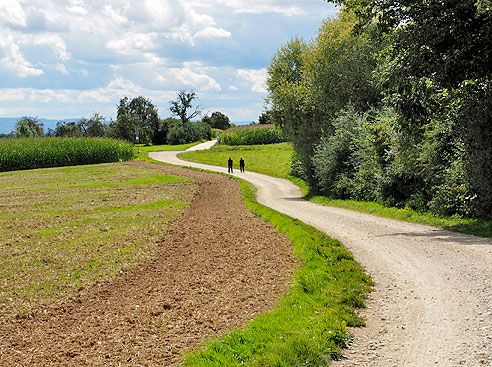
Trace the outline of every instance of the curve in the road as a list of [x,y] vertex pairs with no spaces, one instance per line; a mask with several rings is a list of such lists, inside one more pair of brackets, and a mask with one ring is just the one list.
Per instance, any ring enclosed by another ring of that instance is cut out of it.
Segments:
[[[363,314],[367,320],[367,327],[353,331],[356,337],[345,361],[335,362],[335,366],[481,366],[492,366],[492,240],[468,236],[421,225],[406,223],[343,209],[318,205],[303,199],[299,189],[289,181],[251,172],[233,174],[252,183],[258,188],[258,202],[313,226],[344,243],[372,277],[377,285]],[[227,168],[207,165],[180,160],[176,155],[182,152],[153,152],[148,155],[158,161],[227,173]],[[196,146],[191,149],[208,149],[215,141]]]

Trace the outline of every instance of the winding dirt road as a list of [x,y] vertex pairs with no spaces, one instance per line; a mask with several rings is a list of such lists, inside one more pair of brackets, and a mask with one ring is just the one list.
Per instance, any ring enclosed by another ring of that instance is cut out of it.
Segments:
[[[321,230],[345,244],[376,282],[375,290],[368,301],[368,308],[361,312],[368,322],[366,327],[352,330],[356,339],[347,351],[347,360],[334,362],[333,366],[450,366],[492,366],[492,240],[463,235],[426,226],[401,222],[343,209],[322,206],[304,200],[297,187],[288,181],[251,172],[237,173],[233,174],[252,183],[258,188],[259,202],[287,215],[297,218]],[[218,167],[182,161],[175,156],[180,152],[156,152],[148,154],[153,159],[178,165],[191,166],[226,173],[226,167]],[[209,142],[192,149],[207,149],[215,142]]]

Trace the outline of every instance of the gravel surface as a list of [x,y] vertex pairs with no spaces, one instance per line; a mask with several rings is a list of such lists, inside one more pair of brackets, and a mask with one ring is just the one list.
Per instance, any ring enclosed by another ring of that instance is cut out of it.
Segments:
[[100,282],[82,291],[77,298],[38,307],[26,313],[18,315],[0,326],[0,366],[177,366],[183,361],[182,354],[201,345],[208,339],[222,334],[232,328],[241,327],[257,315],[273,309],[280,298],[288,289],[296,264],[291,243],[268,224],[251,213],[243,203],[238,182],[227,177],[174,167],[132,161],[131,164],[151,167],[162,172],[190,177],[198,183],[198,189],[195,198],[182,217],[173,223],[171,232],[165,237],[152,261],[124,270],[116,279]]
[[[361,312],[367,321],[367,327],[352,329],[355,339],[346,353],[347,360],[334,362],[332,366],[411,366],[415,367],[436,366],[492,366],[492,240],[459,234],[421,225],[401,222],[348,210],[323,206],[303,200],[297,187],[288,181],[249,172],[233,174],[252,182],[258,189],[258,198],[260,202],[288,215],[299,219],[342,241],[352,252],[377,284],[368,301],[368,308]],[[176,157],[176,152],[150,153],[151,158],[171,163],[198,167],[226,173],[226,167],[216,167],[182,161]]]

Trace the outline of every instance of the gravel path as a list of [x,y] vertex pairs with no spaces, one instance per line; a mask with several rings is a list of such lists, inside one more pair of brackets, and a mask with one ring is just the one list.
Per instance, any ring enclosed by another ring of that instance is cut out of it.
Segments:
[[[367,320],[367,327],[352,330],[356,337],[347,354],[347,360],[332,363],[336,366],[411,366],[415,367],[436,366],[492,366],[492,241],[442,230],[426,226],[401,222],[343,209],[322,206],[303,200],[297,187],[288,181],[250,172],[240,173],[233,174],[252,182],[258,189],[258,198],[261,203],[311,225],[340,240],[351,250],[376,283],[375,290],[368,301],[368,308],[361,312]],[[227,167],[216,167],[182,161],[176,157],[177,152],[154,152],[149,155],[155,160],[225,172]],[[212,142],[193,149],[209,148]]]

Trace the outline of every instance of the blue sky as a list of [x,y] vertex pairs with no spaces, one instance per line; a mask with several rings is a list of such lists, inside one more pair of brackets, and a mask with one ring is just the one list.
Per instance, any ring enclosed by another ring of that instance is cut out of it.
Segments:
[[335,6],[322,0],[295,0],[291,1],[269,0],[109,0],[0,0],[0,117],[34,116],[54,119],[86,117],[97,111],[108,119],[116,117],[116,105],[123,96],[134,97],[140,95],[150,98],[158,108],[161,117],[169,116],[169,102],[181,90],[195,90],[204,113],[218,110],[229,116],[232,121],[256,121],[263,108],[266,71],[270,59],[280,46],[296,35],[308,40],[314,37],[323,19],[335,15]]

